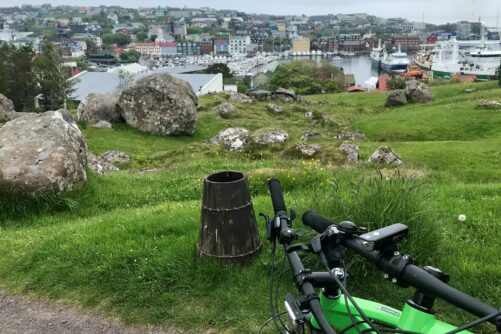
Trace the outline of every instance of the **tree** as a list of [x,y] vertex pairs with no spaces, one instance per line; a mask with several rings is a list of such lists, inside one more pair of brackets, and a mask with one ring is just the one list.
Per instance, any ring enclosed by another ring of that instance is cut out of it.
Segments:
[[216,63],[208,66],[206,73],[211,74],[216,74],[221,73],[223,74],[223,78],[226,79],[231,78],[233,75],[231,71],[227,65],[223,63]]
[[270,79],[270,89],[276,89],[282,87],[295,90],[300,94],[315,94],[323,92],[339,92],[344,90],[344,75],[342,70],[328,63],[324,63],[318,64],[312,61],[296,61],[280,65]]
[[114,34],[112,33],[106,33],[101,36],[103,43],[108,46],[115,44],[119,46],[123,46],[128,44],[132,41],[131,40],[130,36],[124,33],[120,32]]
[[5,44],[0,49],[0,93],[11,99],[14,104],[15,110],[19,112],[26,112],[33,111],[35,106],[34,101],[37,94],[38,90],[32,67],[33,52],[30,47],[23,47],[19,48]]
[[142,42],[146,41],[148,37],[147,33],[143,32],[138,32],[136,35],[136,37],[137,41]]
[[37,56],[34,61],[34,71],[43,99],[41,104],[44,109],[49,110],[55,110],[66,106],[66,100],[73,91],[74,80],[68,80],[70,77],[70,72],[64,65],[59,50],[54,47],[51,43],[45,42],[43,53]]
[[132,50],[128,51],[120,52],[119,57],[122,62],[131,63],[138,62],[139,59],[141,55],[138,51],[134,50]]

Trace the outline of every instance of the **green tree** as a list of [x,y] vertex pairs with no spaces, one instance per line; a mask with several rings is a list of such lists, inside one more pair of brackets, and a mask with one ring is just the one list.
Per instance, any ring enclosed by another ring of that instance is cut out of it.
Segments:
[[21,112],[26,112],[33,111],[35,106],[34,101],[37,94],[38,90],[32,67],[33,52],[30,47],[25,47],[19,48],[5,44],[0,49],[0,93],[12,100],[16,111]]
[[141,55],[138,51],[134,50],[129,50],[131,51],[125,51],[120,53],[119,56],[120,60],[123,62],[127,63],[131,63],[138,62],[139,59]]
[[223,78],[226,79],[233,77],[233,75],[231,71],[227,65],[223,63],[216,63],[208,66],[207,70],[204,72],[211,74],[223,73]]
[[119,82],[118,87],[118,91],[121,92],[130,86],[134,80],[134,76],[128,71],[124,69],[120,69],[118,73]]
[[136,35],[136,37],[137,41],[142,42],[146,41],[148,37],[147,33],[143,32],[138,32]]
[[70,73],[67,67],[65,67],[60,53],[58,49],[54,47],[51,43],[45,42],[43,53],[37,56],[34,61],[34,71],[43,99],[41,104],[44,109],[49,110],[55,110],[66,106],[67,99],[73,91],[74,80],[68,80],[70,77]]
[[344,75],[342,70],[328,63],[322,63],[318,64],[312,61],[295,61],[289,63],[280,65],[270,79],[269,85],[271,89],[276,89],[280,87],[292,89],[301,94],[317,94],[323,92],[340,92],[344,90]]
[[103,43],[108,46],[115,44],[119,46],[123,46],[128,44],[132,41],[131,40],[130,36],[124,33],[119,32],[114,34],[112,33],[106,33],[101,36]]

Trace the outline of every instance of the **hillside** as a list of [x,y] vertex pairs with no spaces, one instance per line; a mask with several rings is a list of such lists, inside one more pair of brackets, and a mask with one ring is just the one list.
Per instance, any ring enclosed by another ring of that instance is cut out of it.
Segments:
[[[227,169],[248,172],[256,212],[272,212],[265,182],[272,176],[280,179],[288,202],[299,214],[312,207],[336,220],[351,219],[359,225],[372,227],[398,221],[409,224],[412,232],[403,247],[422,263],[438,267],[451,274],[450,284],[493,305],[501,305],[499,244],[501,221],[501,111],[476,109],[480,99],[501,99],[497,82],[432,87],[436,102],[390,109],[383,108],[386,95],[380,93],[319,95],[308,97],[305,103],[279,103],[286,111],[282,114],[269,113],[264,102],[237,105],[237,110],[229,119],[216,118],[210,109],[226,99],[221,96],[201,97],[196,134],[190,137],[163,137],[145,134],[125,125],[114,125],[112,129],[96,129],[81,125],[90,150],[98,154],[110,150],[125,151],[134,161],[122,171],[105,175],[90,175],[88,185],[81,193],[31,202],[0,203],[0,287],[19,293],[67,300],[77,305],[118,317],[126,323],[172,325],[194,332],[212,329],[219,333],[255,333],[262,322],[269,318],[268,301],[269,246],[265,242],[263,224],[259,221],[264,248],[257,262],[243,269],[222,266],[212,261],[196,261],[195,254],[200,215],[202,179],[213,172]],[[252,145],[239,152],[229,152],[224,147],[204,143],[227,127],[244,127],[252,131],[273,128],[285,130],[291,135],[285,145],[260,148]],[[396,288],[381,278],[381,274],[361,267],[359,262],[354,263],[349,283],[354,294],[401,307],[414,291]],[[368,140],[355,140],[360,149],[361,162],[355,166],[349,165],[338,147],[341,142],[332,138],[342,130],[363,132]],[[364,162],[376,148],[382,144],[391,146],[406,162],[398,171],[388,166],[382,171]],[[312,159],[301,156],[295,148],[304,131],[316,129],[322,136],[308,141],[322,145],[320,153]],[[439,301],[437,311],[441,318],[458,325],[472,318]],[[471,85],[478,90],[470,95],[463,91]],[[305,112],[312,112],[316,121],[305,119]],[[285,278],[281,290],[293,289]],[[466,214],[466,222],[458,222],[458,214]],[[486,326],[474,332],[491,333]]]

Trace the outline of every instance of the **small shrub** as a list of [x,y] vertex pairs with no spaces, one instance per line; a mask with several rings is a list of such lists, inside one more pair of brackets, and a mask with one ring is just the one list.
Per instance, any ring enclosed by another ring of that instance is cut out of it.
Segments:
[[388,89],[393,90],[401,89],[405,89],[406,85],[406,79],[397,77],[390,78],[387,82]]

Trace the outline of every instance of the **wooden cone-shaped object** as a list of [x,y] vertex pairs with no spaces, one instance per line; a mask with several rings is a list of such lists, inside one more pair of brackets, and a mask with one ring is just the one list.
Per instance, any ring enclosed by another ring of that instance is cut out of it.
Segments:
[[242,173],[233,171],[224,171],[210,175],[204,179],[200,232],[198,247],[199,256],[209,256],[218,258],[227,263],[243,265],[250,263],[261,247],[260,239],[246,175]]

